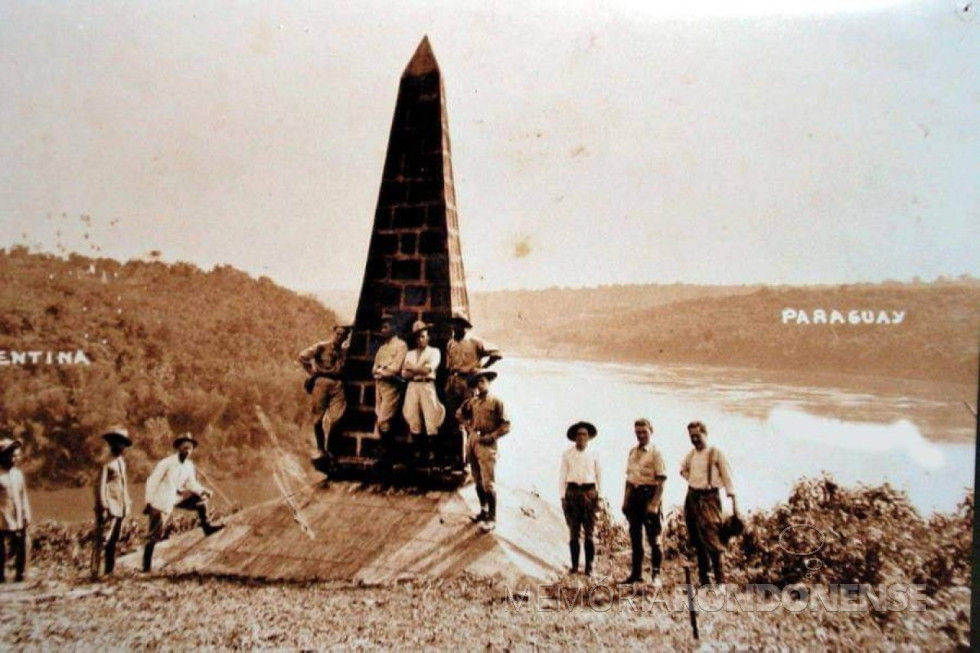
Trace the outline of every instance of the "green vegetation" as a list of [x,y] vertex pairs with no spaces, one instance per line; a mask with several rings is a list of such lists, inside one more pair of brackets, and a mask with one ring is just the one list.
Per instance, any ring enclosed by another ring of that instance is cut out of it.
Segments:
[[[977,335],[980,331],[980,283],[969,279],[921,284],[896,283],[801,287],[612,286],[592,289],[497,292],[474,296],[474,312],[479,333],[514,352],[565,358],[630,362],[706,364],[804,372],[829,372],[960,383],[975,386],[978,366]],[[806,310],[811,317],[815,309],[847,311],[856,310],[905,311],[901,324],[783,324],[782,311],[787,308]]]
[[[87,582],[90,525],[40,524],[34,528],[35,563],[30,573],[39,586],[18,593],[24,600],[8,603],[0,629],[0,640],[30,647],[55,643],[92,648],[115,646],[306,648],[458,648],[461,642],[496,650],[533,646],[561,650],[593,645],[619,649],[699,650],[691,635],[688,612],[668,608],[683,591],[683,567],[694,560],[685,549],[683,518],[669,518],[665,534],[664,588],[659,594],[647,585],[629,588],[618,601],[609,587],[629,569],[630,549],[624,526],[611,524],[606,512],[600,526],[597,570],[592,579],[568,575],[542,588],[542,596],[521,597],[522,588],[471,576],[409,579],[389,586],[365,586],[345,580],[326,583],[268,583],[193,576],[142,575],[122,567],[113,579],[94,585]],[[816,591],[831,583],[926,584],[924,611],[790,609],[776,601],[759,608],[743,593],[728,611],[701,609],[698,617],[702,646],[747,649],[887,649],[967,650],[969,644],[970,552],[974,499],[971,491],[957,512],[923,519],[910,507],[906,497],[888,486],[844,488],[828,477],[799,481],[785,501],[769,510],[749,514],[746,535],[731,542],[728,566],[732,582],[769,584],[784,587],[800,583]],[[135,524],[146,520],[130,519],[120,551],[136,551],[142,542]],[[138,630],[120,616],[124,606],[143,605]],[[178,524],[180,530],[195,528],[189,516]],[[787,552],[812,550],[820,549],[807,557]]]
[[105,447],[99,437],[104,428],[117,423],[129,426],[137,444],[128,455],[132,482],[145,478],[155,460],[169,453],[174,435],[189,430],[203,442],[195,457],[217,476],[253,471],[269,438],[259,422],[254,406],[262,408],[284,444],[304,453],[309,439],[303,427],[309,409],[295,355],[305,346],[322,337],[335,322],[335,315],[312,298],[299,296],[263,277],[257,280],[227,265],[206,272],[190,264],[92,259],[76,255],[64,259],[16,248],[0,253],[0,351],[84,351],[91,365],[6,365],[0,368],[0,425],[25,441],[24,469],[36,486],[83,485],[90,481]]

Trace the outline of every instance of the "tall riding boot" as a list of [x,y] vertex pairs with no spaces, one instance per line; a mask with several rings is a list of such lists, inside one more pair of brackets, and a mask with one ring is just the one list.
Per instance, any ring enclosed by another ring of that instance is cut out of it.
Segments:
[[496,495],[495,491],[489,491],[491,492],[486,492],[488,508],[488,522],[494,523],[496,519]]
[[224,528],[223,524],[214,525],[211,521],[207,503],[202,502],[196,508],[199,518],[202,530],[207,537]]
[[149,542],[144,546],[143,559],[143,572],[147,573],[151,571],[152,565],[152,560],[155,543],[153,542]]
[[580,553],[580,544],[578,540],[569,540],[569,548],[571,560],[571,566],[570,573],[574,574],[578,572]]
[[314,430],[317,449],[322,454],[326,454],[326,435],[322,423],[318,420],[314,425]]
[[652,568],[651,570],[652,580],[655,581],[659,578],[662,562],[663,554],[659,543],[657,542],[651,545],[652,550],[651,554],[652,560]]
[[584,572],[586,576],[590,576],[592,572],[593,562],[595,555],[595,547],[593,539],[586,539],[584,544],[585,560],[585,565]]
[[105,558],[105,572],[107,575],[113,573],[115,562],[115,553],[116,555],[115,546],[116,546],[114,542],[110,542],[106,547],[104,554]]
[[696,551],[698,567],[699,586],[704,586],[710,584],[709,575],[709,561],[707,552],[702,548],[698,547]]
[[725,584],[724,563],[724,554],[720,551],[711,551],[711,560],[714,571],[715,582],[718,584]]
[[486,520],[488,515],[487,512],[487,507],[488,501],[487,494],[479,482],[476,485],[476,492],[480,506],[480,512],[473,520],[482,522]]

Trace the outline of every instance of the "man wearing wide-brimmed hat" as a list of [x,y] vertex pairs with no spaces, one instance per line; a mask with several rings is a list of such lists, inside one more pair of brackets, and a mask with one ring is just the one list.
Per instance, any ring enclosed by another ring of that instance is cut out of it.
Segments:
[[342,380],[342,372],[353,326],[347,325],[339,325],[333,327],[330,339],[315,344],[305,349],[299,354],[298,361],[309,376],[304,385],[306,392],[310,394],[312,411],[315,417],[314,430],[316,445],[321,457],[327,455],[329,438],[331,429],[344,414],[347,407],[346,398]]
[[468,377],[468,382],[475,393],[460,407],[455,417],[468,433],[466,452],[480,505],[480,513],[473,518],[475,522],[483,522],[486,528],[491,529],[495,526],[497,502],[495,487],[495,466],[497,458],[497,440],[510,432],[510,423],[504,403],[496,397],[489,394],[490,383],[498,376],[495,371],[477,370]]
[[469,375],[478,370],[488,368],[502,358],[499,349],[483,340],[467,333],[473,325],[462,312],[455,311],[449,320],[452,330],[452,335],[446,346],[446,369],[445,394],[447,415],[453,418],[459,408],[473,393],[467,382]]
[[571,425],[567,430],[566,438],[575,443],[564,452],[561,461],[559,480],[559,495],[562,499],[563,512],[570,532],[569,547],[571,562],[571,573],[578,573],[580,553],[580,535],[584,537],[585,566],[584,571],[585,575],[591,575],[595,555],[594,532],[596,512],[598,508],[601,489],[601,470],[597,456],[592,452],[587,450],[589,444],[598,434],[596,427],[589,422],[581,421]]
[[207,537],[224,527],[211,523],[209,512],[209,500],[213,493],[197,481],[195,468],[190,458],[199,442],[188,433],[177,437],[173,443],[176,453],[163,459],[157,464],[146,483],[146,507],[143,512],[149,516],[149,534],[143,557],[143,571],[148,572],[151,568],[154,545],[165,537],[170,516],[174,508],[195,511],[198,515],[203,532]]
[[0,437],[0,583],[5,581],[6,560],[8,549],[15,555],[15,579],[18,583],[24,579],[27,567],[29,542],[27,533],[31,518],[31,513],[24,476],[21,470],[17,467],[23,442],[7,437]]
[[429,345],[429,330],[432,325],[419,320],[413,323],[412,334],[415,347],[406,354],[401,374],[408,384],[404,400],[403,413],[414,441],[420,454],[425,461],[432,461],[434,457],[432,440],[436,435],[445,418],[446,412],[438,397],[435,386],[436,372],[441,361],[439,350]]
[[657,586],[661,585],[660,572],[663,557],[660,542],[662,527],[662,512],[661,507],[664,485],[667,478],[666,466],[662,455],[652,442],[654,429],[649,419],[640,417],[634,421],[634,433],[637,444],[628,454],[623,505],[622,510],[628,521],[632,553],[631,573],[621,584],[641,583],[643,561],[645,557],[643,539],[644,531],[651,551],[652,565],[651,570],[653,583]]
[[101,559],[104,550],[105,574],[111,574],[114,569],[117,542],[120,536],[123,521],[131,513],[131,501],[128,488],[127,468],[124,458],[124,451],[133,444],[128,432],[124,427],[117,426],[111,428],[101,436],[110,449],[110,459],[102,467],[96,487],[95,502],[95,525],[93,554],[91,572],[93,579],[97,578],[101,572]]

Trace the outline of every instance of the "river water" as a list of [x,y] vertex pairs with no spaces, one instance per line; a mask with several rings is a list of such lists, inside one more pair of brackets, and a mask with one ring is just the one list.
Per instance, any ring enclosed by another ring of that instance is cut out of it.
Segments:
[[886,481],[908,493],[914,505],[923,513],[953,510],[974,482],[975,420],[960,400],[781,384],[774,375],[754,370],[673,365],[626,365],[547,360],[506,359],[493,368],[501,374],[491,390],[505,401],[514,428],[500,443],[498,480],[506,485],[536,488],[546,499],[558,500],[558,471],[561,452],[571,444],[564,438],[568,425],[581,419],[595,423],[600,433],[590,446],[598,454],[603,474],[602,492],[616,509],[622,502],[627,452],[634,444],[633,419],[646,416],[654,425],[654,442],[666,459],[670,476],[665,489],[666,505],[682,505],[686,487],[678,472],[681,459],[691,447],[685,425],[697,419],[709,426],[709,443],[723,450],[733,469],[740,508],[768,507],[785,498],[796,479],[828,472],[842,484],[879,484]]
[[[745,369],[674,365],[630,365],[508,358],[493,367],[500,375],[490,391],[505,401],[513,427],[500,444],[497,475],[499,485],[537,490],[544,498],[558,503],[558,469],[562,451],[571,444],[564,438],[567,427],[578,419],[593,422],[601,432],[590,446],[599,455],[603,476],[602,494],[617,508],[622,500],[627,452],[635,443],[632,426],[634,419],[643,415],[655,424],[654,442],[666,459],[670,476],[664,496],[668,506],[682,504],[686,486],[678,473],[679,463],[690,447],[685,425],[696,418],[708,424],[709,442],[724,451],[733,470],[741,508],[765,508],[785,499],[796,479],[828,472],[842,484],[879,484],[886,481],[908,493],[914,505],[923,513],[953,510],[974,482],[975,420],[959,399],[943,397],[941,392],[897,393],[878,389],[859,391],[784,383],[779,375]],[[73,521],[90,519],[91,489],[31,493],[37,517]],[[269,477],[222,481],[223,491],[245,506],[279,496]],[[141,506],[142,487],[135,487],[134,502]]]

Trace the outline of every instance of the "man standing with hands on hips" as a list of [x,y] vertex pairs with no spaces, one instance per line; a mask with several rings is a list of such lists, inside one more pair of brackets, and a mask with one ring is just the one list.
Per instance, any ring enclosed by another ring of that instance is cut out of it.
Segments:
[[496,517],[495,468],[497,456],[497,440],[510,432],[509,418],[502,401],[489,394],[490,382],[497,377],[496,371],[478,370],[469,377],[468,381],[476,393],[464,403],[457,412],[457,420],[462,424],[468,435],[466,452],[481,508],[480,513],[472,519],[477,522],[484,522],[487,530],[494,529]]

